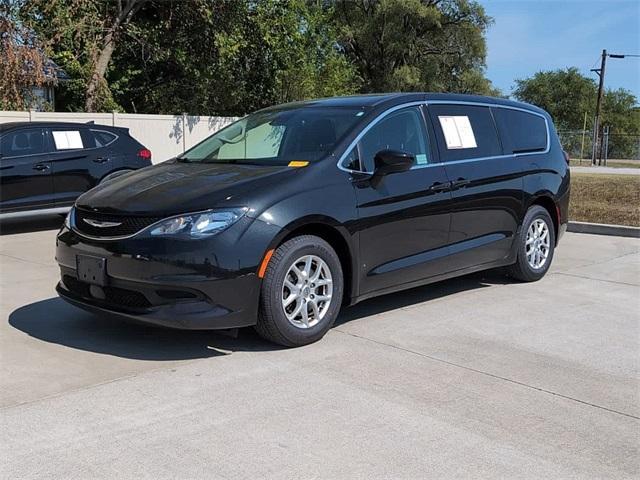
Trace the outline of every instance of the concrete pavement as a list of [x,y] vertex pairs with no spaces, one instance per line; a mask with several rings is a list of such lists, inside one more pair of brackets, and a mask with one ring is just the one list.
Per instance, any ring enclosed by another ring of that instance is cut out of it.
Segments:
[[131,325],[92,316],[57,299],[53,289],[58,273],[53,259],[54,229],[0,236],[0,358],[1,478],[470,478],[630,478],[640,476],[640,239],[566,233],[549,274],[540,283],[514,284],[492,271],[371,300],[343,311],[337,324],[320,343],[297,349],[279,349],[246,330],[236,339],[209,332],[180,332]]

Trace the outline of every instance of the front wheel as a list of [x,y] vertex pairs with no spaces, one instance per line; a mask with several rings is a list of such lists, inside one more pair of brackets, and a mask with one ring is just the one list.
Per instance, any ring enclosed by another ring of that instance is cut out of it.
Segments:
[[277,248],[270,260],[262,283],[258,321],[255,328],[263,338],[285,346],[302,346],[316,341],[323,337],[333,324],[339,312],[343,295],[343,274],[339,258],[332,247],[321,238],[310,235],[302,235],[291,239]]
[[540,206],[534,205],[527,212],[521,229],[515,240],[517,244],[517,260],[508,270],[509,275],[516,279],[529,282],[539,280],[545,275],[549,268],[553,258],[555,246],[555,234],[553,222],[547,210]]

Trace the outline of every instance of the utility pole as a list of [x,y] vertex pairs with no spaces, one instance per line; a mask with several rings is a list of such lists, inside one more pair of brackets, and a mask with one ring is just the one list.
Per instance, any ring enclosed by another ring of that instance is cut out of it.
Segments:
[[606,61],[607,57],[622,59],[626,57],[638,57],[638,55],[607,54],[607,50],[603,48],[600,69],[590,69],[599,75],[599,83],[596,110],[594,121],[593,139],[592,158],[592,164],[596,166],[596,159],[598,159],[598,165],[600,165],[602,161],[602,147],[600,135],[600,122],[602,101],[604,92],[604,84]]
[[584,157],[584,149],[585,137],[587,121],[587,113],[585,110],[584,118],[584,122],[582,132],[582,139],[581,144],[580,159],[579,164],[582,165],[582,161]]
[[599,129],[600,117],[604,83],[606,63],[607,53],[606,49],[603,48],[600,69],[591,69],[599,75],[599,83],[596,108],[594,123],[592,157],[592,165],[596,165],[599,149],[599,144],[600,140]]

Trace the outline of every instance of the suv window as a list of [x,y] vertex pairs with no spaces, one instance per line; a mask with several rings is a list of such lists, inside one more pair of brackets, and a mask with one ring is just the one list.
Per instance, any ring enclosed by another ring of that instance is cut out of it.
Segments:
[[493,108],[493,113],[500,132],[505,150],[505,153],[518,153],[542,151],[546,149],[547,143],[547,128],[545,120],[541,116],[518,110],[503,108]]
[[116,135],[110,132],[102,130],[93,130],[92,128],[91,132],[95,140],[95,147],[104,147],[112,143],[117,139]]
[[415,165],[428,164],[427,150],[427,135],[422,115],[419,107],[408,107],[392,113],[385,117],[371,128],[362,138],[359,143],[360,159],[360,164],[365,171],[372,172],[374,168],[374,158],[377,152],[387,149],[404,151],[416,155]]
[[64,150],[81,149],[85,147],[80,131],[81,130],[58,130],[52,129],[51,132],[55,150],[57,151]]
[[44,130],[39,128],[31,128],[27,129],[22,129],[10,132],[4,135],[0,142],[0,147],[3,157],[11,157],[27,155],[40,154],[45,152],[45,141]]
[[490,109],[482,106],[456,105],[432,105],[428,107],[436,135],[437,142],[440,153],[441,160],[446,162],[502,155],[502,150],[496,127]]

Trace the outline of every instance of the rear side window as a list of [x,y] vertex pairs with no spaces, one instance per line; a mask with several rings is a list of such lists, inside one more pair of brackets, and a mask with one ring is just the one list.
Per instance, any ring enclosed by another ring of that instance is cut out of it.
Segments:
[[80,130],[58,130],[52,129],[51,133],[56,151],[67,150],[81,149],[85,147]]
[[18,156],[40,154],[45,152],[45,141],[44,130],[39,128],[29,128],[10,132],[4,135],[0,141],[0,151],[3,157],[14,157]]
[[117,136],[113,133],[102,130],[93,130],[92,128],[91,132],[95,140],[95,147],[103,147],[107,146],[112,143],[117,139]]
[[547,146],[547,128],[545,120],[540,116],[522,111],[504,108],[494,108],[493,111],[503,142],[505,153],[522,153],[544,151]]
[[430,105],[428,109],[436,134],[436,138],[442,161],[454,161],[502,155],[502,150],[496,127],[490,109],[482,106],[454,105]]

